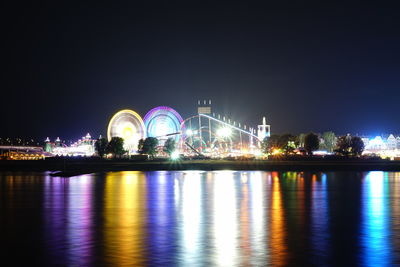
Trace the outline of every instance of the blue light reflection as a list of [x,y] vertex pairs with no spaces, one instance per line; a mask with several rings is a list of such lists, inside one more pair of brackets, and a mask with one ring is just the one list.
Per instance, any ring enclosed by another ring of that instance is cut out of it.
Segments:
[[387,186],[387,177],[385,177],[383,172],[370,172],[366,177],[363,186],[363,220],[361,232],[362,247],[364,251],[362,260],[364,266],[369,266],[373,267],[378,266],[390,266],[391,251],[389,223],[389,208]]

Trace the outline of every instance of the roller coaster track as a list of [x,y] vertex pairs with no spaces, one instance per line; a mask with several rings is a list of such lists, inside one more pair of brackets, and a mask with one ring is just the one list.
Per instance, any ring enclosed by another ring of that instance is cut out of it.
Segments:
[[186,147],[187,146],[199,156],[203,157],[204,155],[198,151],[187,142],[185,142]]
[[249,136],[251,136],[257,140],[259,140],[258,136],[249,131],[247,131],[238,127],[237,127],[219,119],[215,118],[215,117],[204,114],[198,114],[196,115],[191,117],[184,120],[181,124],[181,129],[183,124],[184,125],[187,120],[197,117],[201,117],[206,118],[219,123],[225,126],[243,133]]

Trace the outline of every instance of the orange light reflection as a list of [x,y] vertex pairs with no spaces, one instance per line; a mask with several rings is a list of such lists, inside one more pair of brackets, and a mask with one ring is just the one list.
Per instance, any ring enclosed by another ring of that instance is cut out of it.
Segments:
[[271,260],[270,264],[274,266],[285,266],[287,259],[287,249],[285,243],[285,239],[286,235],[285,230],[285,226],[283,210],[281,188],[279,178],[277,172],[272,172],[272,190],[270,218],[270,248]]
[[118,173],[109,173],[106,178],[105,193],[105,207],[104,248],[105,262],[113,266],[119,266],[132,265],[136,266],[145,264],[146,254],[143,250],[143,243],[145,240],[145,223],[143,218],[146,218],[145,214],[146,210],[146,180],[143,173],[139,172],[122,172]]

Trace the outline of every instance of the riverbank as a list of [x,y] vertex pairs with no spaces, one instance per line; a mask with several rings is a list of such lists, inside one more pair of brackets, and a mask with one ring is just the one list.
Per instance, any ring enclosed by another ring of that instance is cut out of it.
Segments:
[[181,160],[177,161],[157,160],[134,161],[128,160],[116,160],[82,159],[58,158],[54,159],[37,161],[0,161],[0,171],[51,171],[57,176],[62,176],[66,177],[89,173],[112,171],[145,171],[168,170],[202,170],[206,171],[221,170],[254,170],[277,171],[400,171],[400,161],[376,160],[354,159],[329,160],[321,159],[283,160]]

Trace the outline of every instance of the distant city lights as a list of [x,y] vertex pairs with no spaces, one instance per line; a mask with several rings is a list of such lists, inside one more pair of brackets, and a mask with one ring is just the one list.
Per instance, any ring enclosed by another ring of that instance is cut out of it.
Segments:
[[[124,149],[127,155],[133,155],[139,153],[138,149],[139,140],[149,137],[158,138],[158,144],[155,149],[157,157],[169,157],[173,160],[178,160],[181,156],[188,157],[212,158],[235,157],[262,158],[272,156],[294,154],[301,155],[304,151],[304,142],[301,146],[297,140],[288,140],[285,146],[275,144],[266,150],[262,145],[265,138],[271,137],[271,127],[267,122],[265,117],[262,118],[262,123],[256,127],[252,127],[221,115],[212,113],[211,101],[199,101],[198,113],[183,120],[177,111],[167,106],[160,106],[152,109],[145,115],[144,119],[136,112],[129,109],[120,110],[112,116],[107,129],[107,137],[109,141],[114,137],[121,137],[124,141]],[[67,144],[58,137],[52,141],[48,136],[45,140],[44,152],[42,146],[42,152],[33,147],[29,157],[33,158],[53,156],[84,156],[89,157],[96,154],[95,147],[96,140],[89,133],[75,142]],[[400,135],[380,135],[370,138],[365,136],[361,137],[365,147],[362,155],[394,159],[400,159]],[[313,155],[324,157],[335,153],[333,148],[326,145],[323,135],[319,135],[321,146],[317,151],[313,151]],[[27,157],[27,153],[23,154],[19,149],[5,146],[2,151],[13,151],[13,158],[17,158],[17,151],[19,158]],[[172,138],[176,142],[172,144],[173,148],[165,150],[165,141]],[[11,140],[5,138],[3,142],[7,142],[12,146]],[[22,141],[15,143],[21,145]],[[334,138],[339,138],[332,133]]]

